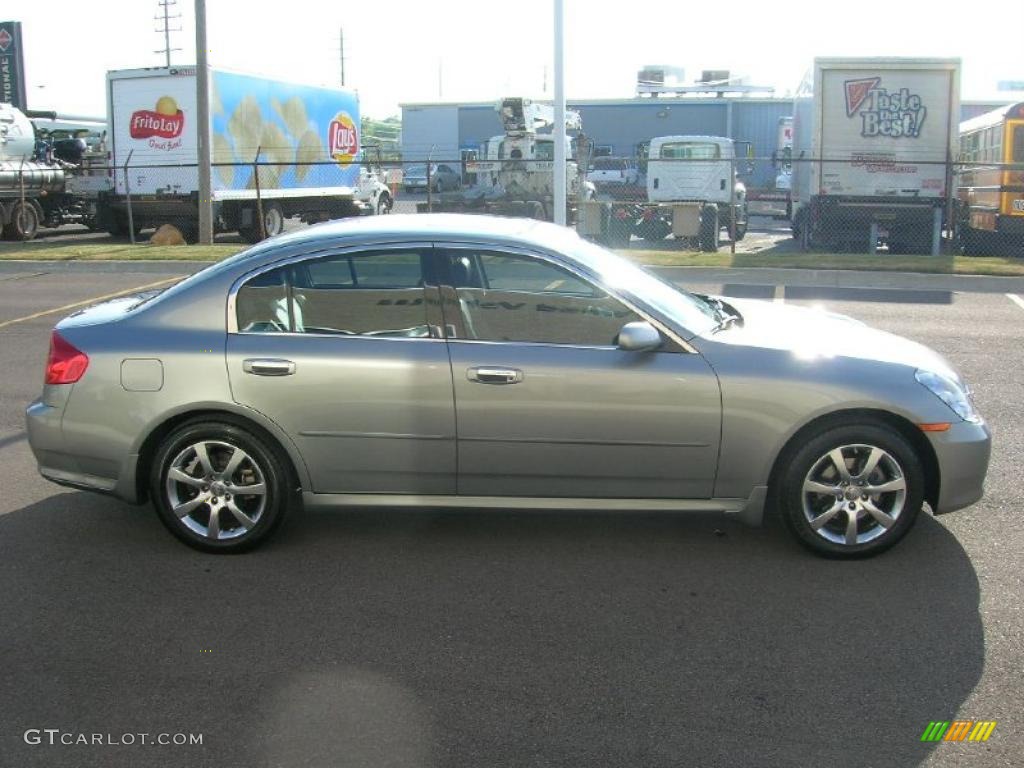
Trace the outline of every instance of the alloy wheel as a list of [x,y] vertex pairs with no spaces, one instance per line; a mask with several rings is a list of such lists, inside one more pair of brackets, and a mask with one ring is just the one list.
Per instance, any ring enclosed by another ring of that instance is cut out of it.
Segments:
[[222,541],[243,537],[256,526],[266,510],[267,490],[265,473],[253,457],[237,446],[224,441],[204,440],[190,445],[179,452],[170,464],[166,475],[165,490],[168,506],[180,523],[194,533],[212,541]]
[[804,479],[801,495],[804,515],[811,528],[817,535],[834,544],[853,546],[870,542],[884,535],[894,526],[904,510],[907,496],[907,482],[903,469],[893,455],[880,447],[864,444],[851,444],[834,448],[815,462]]

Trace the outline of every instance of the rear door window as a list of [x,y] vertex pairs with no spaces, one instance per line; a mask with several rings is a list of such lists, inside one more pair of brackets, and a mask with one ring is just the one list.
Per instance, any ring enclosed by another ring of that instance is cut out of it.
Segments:
[[237,325],[240,332],[261,333],[285,332],[351,336],[425,338],[430,336],[423,278],[426,254],[417,250],[396,250],[338,254],[287,265],[256,276],[238,291],[236,302]]

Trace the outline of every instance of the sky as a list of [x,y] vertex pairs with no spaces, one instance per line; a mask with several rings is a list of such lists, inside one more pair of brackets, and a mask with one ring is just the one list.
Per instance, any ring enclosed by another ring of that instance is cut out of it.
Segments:
[[[962,98],[1024,100],[1024,93],[997,93],[999,80],[1024,80],[1024,57],[1020,56],[1024,1],[1000,3],[997,11],[950,0],[862,0],[848,5],[822,0],[699,2],[680,0],[632,0],[628,3],[566,0],[566,92],[569,99],[632,97],[637,70],[648,63],[682,66],[691,80],[703,69],[727,69],[755,84],[774,86],[781,97],[793,92],[815,56],[959,56],[963,59]],[[359,90],[363,115],[381,118],[399,114],[399,103],[426,101],[494,101],[509,94],[540,98],[552,95],[553,0],[390,0],[386,2],[331,0],[292,0],[273,4],[257,0],[207,0],[209,57],[212,65],[319,85],[340,84],[339,30],[344,29],[346,85]],[[70,115],[104,115],[104,77],[106,70],[162,65],[163,38],[157,0],[48,0],[3,0],[0,21],[17,20],[23,23],[29,106]],[[174,22],[172,63],[194,63],[195,52],[194,1],[178,0],[171,11],[183,17]]]

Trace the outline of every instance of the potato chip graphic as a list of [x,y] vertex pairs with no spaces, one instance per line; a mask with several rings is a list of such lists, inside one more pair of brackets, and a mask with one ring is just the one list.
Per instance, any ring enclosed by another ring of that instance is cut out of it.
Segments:
[[158,114],[170,116],[176,115],[179,110],[176,102],[171,96],[162,96],[157,100],[155,110]]
[[311,130],[306,130],[299,139],[295,152],[296,170],[296,181],[302,182],[314,167],[302,163],[313,163],[324,159],[324,149],[318,132]]
[[[230,163],[234,161],[234,155],[229,141],[223,134],[215,133],[212,137],[212,163]],[[215,169],[222,183],[226,187],[231,187],[234,180],[235,171],[235,167],[231,165],[215,165]]]
[[279,180],[293,161],[293,148],[291,143],[280,128],[272,123],[263,123],[256,145],[260,151],[260,186],[275,187],[279,185]]
[[291,137],[300,137],[309,127],[309,121],[304,103],[299,97],[293,96],[282,104],[275,99],[271,104],[284,123]]
[[260,143],[261,131],[263,122],[258,103],[252,95],[243,98],[236,107],[228,122],[227,131],[232,141],[235,158],[243,162],[253,162]]
[[224,111],[223,104],[220,98],[216,83],[216,76],[210,80],[209,108],[212,115],[223,115]]

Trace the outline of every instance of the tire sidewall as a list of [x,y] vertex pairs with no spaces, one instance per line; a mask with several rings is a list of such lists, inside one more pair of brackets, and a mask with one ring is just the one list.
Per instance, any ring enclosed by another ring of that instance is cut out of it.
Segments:
[[[778,496],[780,514],[788,527],[800,543],[819,554],[835,558],[861,558],[881,553],[898,543],[913,525],[923,503],[924,491],[924,473],[921,462],[911,445],[903,436],[890,428],[874,424],[851,424],[834,427],[807,441],[788,456],[785,463]],[[875,540],[852,546],[841,545],[824,539],[811,528],[803,513],[802,489],[804,480],[813,465],[833,448],[853,444],[865,444],[879,447],[891,454],[902,468],[907,485],[907,493],[902,511],[893,528]]]
[[[287,474],[277,453],[263,440],[237,425],[225,422],[192,422],[183,425],[174,431],[161,443],[152,462],[150,476],[150,497],[161,521],[177,538],[190,546],[205,552],[231,553],[248,551],[261,543],[281,524],[287,510]],[[262,516],[250,532],[236,539],[212,541],[190,530],[180,523],[166,498],[165,483],[170,463],[183,449],[202,440],[227,442],[242,449],[257,461],[263,473],[266,490],[266,505]]]

